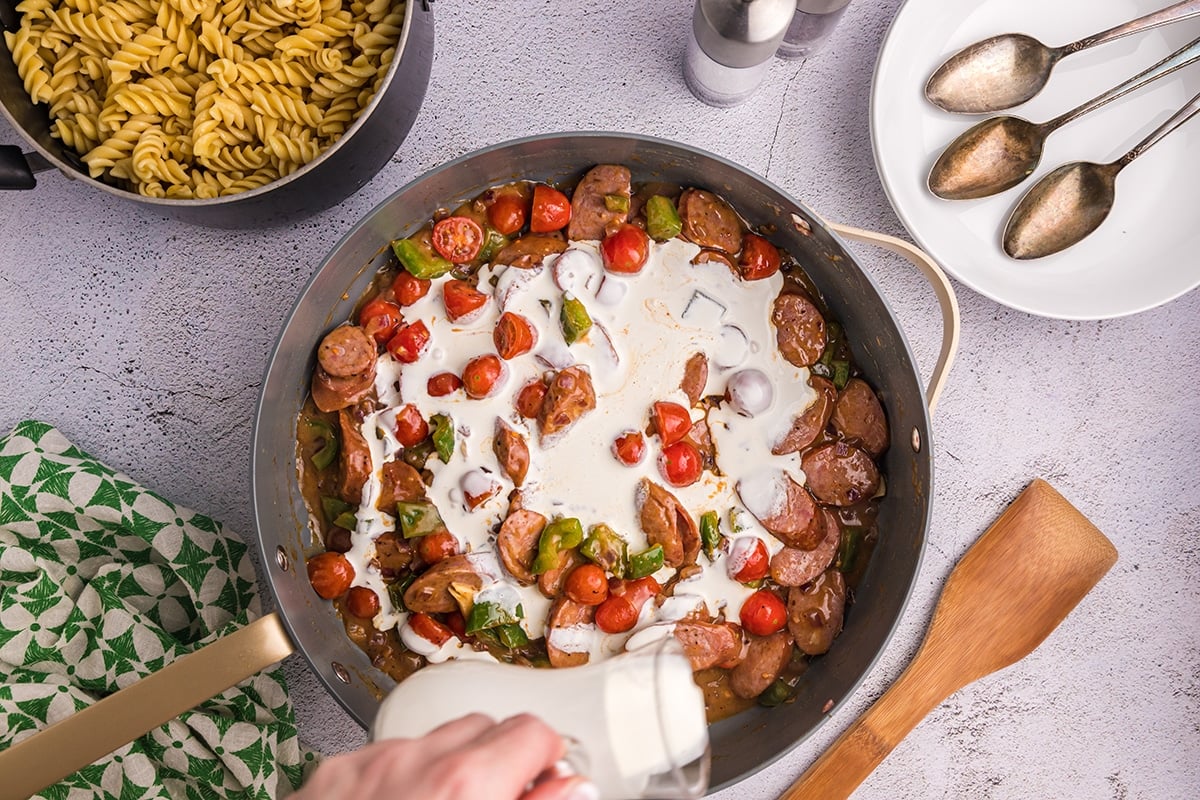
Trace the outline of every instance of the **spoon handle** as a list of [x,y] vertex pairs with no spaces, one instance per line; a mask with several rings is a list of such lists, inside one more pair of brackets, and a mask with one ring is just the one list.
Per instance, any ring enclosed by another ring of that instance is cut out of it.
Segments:
[[1136,145],[1116,162],[1122,168],[1144,153],[1176,129],[1200,112],[1200,94],[1197,94],[1174,114]]
[[1103,44],[1122,37],[1177,21],[1200,15],[1200,0],[1184,0],[1170,6],[1098,33],[1093,34],[1060,48],[1065,56],[1093,46]]
[[1200,39],[1199,37],[1157,63],[1115,87],[1089,100],[1077,107],[1040,125],[1048,133],[1080,116],[1103,106],[1110,102],[1151,82],[1169,74],[1200,59]]

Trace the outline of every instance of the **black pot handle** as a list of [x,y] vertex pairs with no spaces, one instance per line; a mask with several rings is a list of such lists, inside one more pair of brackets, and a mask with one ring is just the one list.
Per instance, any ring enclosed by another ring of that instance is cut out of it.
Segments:
[[16,146],[8,145],[0,145],[0,190],[19,189],[33,189],[37,183],[33,173],[52,169],[53,165],[37,153],[23,153],[22,149]]

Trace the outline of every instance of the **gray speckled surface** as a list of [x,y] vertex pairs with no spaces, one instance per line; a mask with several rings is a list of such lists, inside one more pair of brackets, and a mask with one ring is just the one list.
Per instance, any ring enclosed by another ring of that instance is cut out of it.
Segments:
[[[764,174],[830,218],[903,236],[873,169],[867,115],[871,71],[881,39],[898,2],[854,3],[825,51],[806,62],[776,62],[759,93],[733,111],[707,108],[688,95],[679,73],[690,2],[617,2],[584,11],[546,0],[529,4],[437,3],[437,53],[426,103],[409,139],[389,165],[355,197],[319,216],[274,231],[230,233],[185,225],[46,173],[33,192],[0,194],[0,381],[0,427],[34,416],[56,423],[78,444],[172,498],[224,520],[234,531],[252,532],[248,477],[250,422],[265,361],[286,311],[325,252],[370,208],[420,172],[477,147],[530,133],[577,129],[630,130],[697,144]],[[914,730],[855,796],[863,798],[1188,798],[1200,795],[1200,502],[1196,479],[1200,466],[1200,292],[1129,319],[1087,323],[1044,320],[1015,312],[963,289],[961,353],[935,419],[937,485],[930,544],[910,607],[892,643],[859,692],[804,744],[779,763],[718,796],[726,800],[774,796],[898,675],[915,650],[942,581],[956,559],[1033,476],[1046,477],[1112,538],[1122,557],[1108,577],[1031,657],[958,693]],[[881,283],[926,371],[936,352],[940,320],[927,285],[899,259],[859,247],[860,259]],[[332,753],[362,743],[363,734],[319,687],[298,656],[286,661],[304,734],[321,750]],[[0,143],[18,136],[0,122]]]

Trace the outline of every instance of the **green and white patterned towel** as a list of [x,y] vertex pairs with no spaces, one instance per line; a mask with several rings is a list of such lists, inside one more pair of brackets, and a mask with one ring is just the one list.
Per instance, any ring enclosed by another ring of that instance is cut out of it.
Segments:
[[[26,421],[0,440],[0,750],[249,622],[261,615],[253,569],[244,545],[209,518],[174,505],[80,451],[51,425]],[[39,794],[57,800],[80,798],[273,798],[292,792],[316,764],[316,756],[300,744],[283,673],[278,668],[256,675]]]

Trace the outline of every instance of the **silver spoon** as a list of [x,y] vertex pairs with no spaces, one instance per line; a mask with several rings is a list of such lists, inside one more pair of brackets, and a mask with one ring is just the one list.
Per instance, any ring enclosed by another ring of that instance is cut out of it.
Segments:
[[1008,189],[1020,183],[1036,169],[1041,157],[1045,140],[1053,131],[1077,118],[1178,69],[1200,59],[1200,39],[1196,39],[1156,64],[1112,89],[1053,119],[1039,124],[1011,115],[1002,115],[985,120],[970,128],[949,144],[934,164],[927,179],[928,188],[938,197],[955,200],[986,197]]
[[1040,92],[1047,82],[1054,67],[1062,58],[1090,47],[1200,14],[1200,0],[1184,0],[1161,10],[1060,47],[1049,47],[1029,35],[1013,33],[997,35],[968,46],[951,57],[933,73],[926,85],[925,95],[935,105],[947,111],[963,113],[987,113],[1010,108],[1025,102]]
[[1050,172],[1035,184],[1018,203],[1008,221],[1003,234],[1003,248],[1010,257],[1023,260],[1043,257],[1060,251],[1079,242],[1099,227],[1111,211],[1115,196],[1115,178],[1121,170],[1168,135],[1200,112],[1200,93],[1119,159],[1106,164],[1080,161],[1068,163]]

